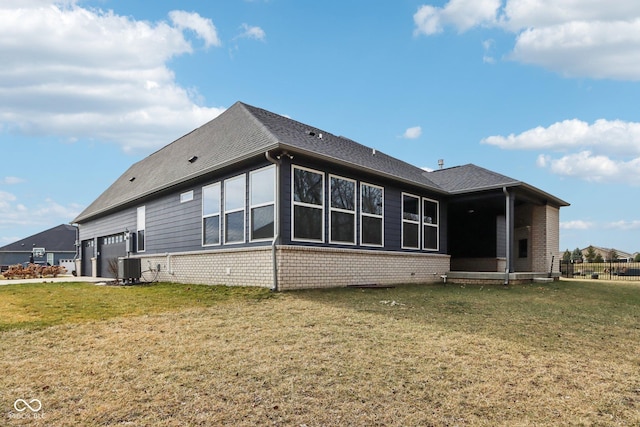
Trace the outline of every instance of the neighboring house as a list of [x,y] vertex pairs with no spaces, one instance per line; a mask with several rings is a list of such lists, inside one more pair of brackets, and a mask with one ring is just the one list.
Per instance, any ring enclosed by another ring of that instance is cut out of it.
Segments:
[[25,263],[30,261],[30,257],[34,254],[34,262],[44,264],[59,265],[61,261],[74,259],[76,255],[76,250],[77,228],[68,224],[63,224],[2,247],[0,247],[0,265],[5,266]]
[[151,271],[143,277],[177,282],[264,286],[282,289],[438,281],[452,270],[500,272],[550,272],[552,255],[559,251],[559,209],[568,203],[527,184],[470,164],[428,172],[364,145],[253,106],[238,102],[216,118],[133,165],[73,221],[79,226],[83,275],[108,276],[114,259],[129,256],[141,259],[142,269]]
[[[617,260],[623,261],[633,261],[635,257],[635,254],[628,253],[624,251],[619,250],[612,248],[607,248],[595,246],[592,245],[595,254],[601,256],[603,260],[607,262],[611,260],[611,255],[614,254],[617,256]],[[589,248],[589,246],[581,250],[583,260],[586,260]]]

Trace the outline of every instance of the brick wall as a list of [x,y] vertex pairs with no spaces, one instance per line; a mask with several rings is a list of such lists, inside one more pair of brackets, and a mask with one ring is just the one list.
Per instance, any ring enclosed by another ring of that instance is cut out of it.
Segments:
[[[350,285],[373,284],[427,283],[442,281],[439,276],[449,271],[450,259],[448,255],[357,250],[319,247],[278,246],[277,253],[279,290],[314,288],[339,287]],[[154,280],[186,283],[236,286],[252,286],[273,287],[273,271],[272,252],[270,247],[263,247],[163,255],[146,255],[140,257],[144,281]]]
[[[551,258],[559,252],[559,209],[549,206],[534,206],[532,214],[531,253],[532,271],[539,272],[548,272],[551,266]],[[553,271],[559,272],[559,259],[554,259]]]
[[336,287],[351,285],[376,284],[429,283],[441,281],[440,275],[449,271],[450,259],[448,255],[357,250],[330,248],[317,248],[293,246],[278,246],[278,263],[279,285],[282,290],[290,289]]
[[[214,251],[182,253],[167,255],[150,255],[141,257],[141,266],[144,280],[151,280],[157,277],[157,280],[182,283],[239,286],[250,286],[271,287],[273,281],[271,247],[266,247],[256,248],[228,249]],[[159,264],[160,270],[156,271]]]

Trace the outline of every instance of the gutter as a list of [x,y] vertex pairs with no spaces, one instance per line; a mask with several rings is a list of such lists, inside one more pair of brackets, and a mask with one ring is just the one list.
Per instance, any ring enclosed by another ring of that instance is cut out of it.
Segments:
[[277,253],[276,246],[280,238],[280,223],[279,219],[280,199],[280,169],[281,161],[272,158],[268,150],[265,152],[265,156],[268,161],[275,165],[276,171],[275,205],[274,214],[274,237],[271,245],[272,257],[272,263],[273,285],[272,290],[278,292],[278,282]]

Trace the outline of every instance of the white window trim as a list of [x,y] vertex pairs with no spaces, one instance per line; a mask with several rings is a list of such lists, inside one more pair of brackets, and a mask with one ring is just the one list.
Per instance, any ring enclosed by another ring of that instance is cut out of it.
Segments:
[[[421,227],[422,197],[409,193],[402,192],[401,195],[401,245],[402,249],[417,250],[421,250]],[[418,247],[410,247],[404,246],[404,223],[418,224],[418,239],[417,237]],[[404,197],[406,196],[411,197],[417,199],[418,203],[418,219],[417,221],[406,219],[404,217]]]
[[[385,241],[384,225],[385,201],[384,187],[364,182],[360,182],[360,245],[370,247],[384,247]],[[362,208],[363,204],[362,200],[363,196],[363,192],[362,190],[363,186],[378,188],[382,190],[382,214],[380,215],[368,213],[363,212]],[[363,224],[362,217],[380,218],[381,220],[382,235],[381,244],[363,243],[362,239],[363,233]]]
[[194,198],[194,191],[192,190],[189,191],[181,193],[180,198],[180,203],[185,203],[193,200]]
[[[348,245],[356,245],[356,219],[358,207],[357,204],[357,189],[358,191],[357,181],[352,179],[336,175],[330,174],[329,177],[329,220],[329,243],[333,244]],[[354,209],[350,210],[339,208],[335,208],[331,206],[332,177],[333,178],[352,182],[354,186],[354,196],[353,203]],[[351,214],[353,215],[353,241],[345,241],[333,240],[331,236],[332,224],[332,216],[331,214],[333,211],[342,213]]]
[[[202,212],[201,229],[201,242],[203,247],[220,246],[222,241],[221,235],[222,217],[222,212],[221,205],[222,201],[220,196],[219,201],[218,212],[213,214],[209,214],[205,215],[204,208],[204,197],[205,189],[216,186],[218,187],[218,191],[219,197],[221,194],[221,182],[216,182],[202,187],[202,204],[201,208]],[[204,219],[206,218],[213,217],[218,215],[218,243],[209,244],[205,244],[204,237]]]
[[[292,164],[291,175],[291,241],[302,242],[325,243],[325,190],[324,192],[325,184],[325,173],[321,171]],[[295,201],[295,188],[294,184],[295,176],[295,169],[305,170],[311,172],[319,174],[322,176],[322,205],[317,205]],[[321,239],[307,239],[295,238],[294,230],[295,228],[295,206],[299,206],[320,209],[321,211],[322,222],[321,227],[322,231],[321,235]]]
[[[275,233],[275,223],[278,215],[276,203],[275,203],[277,187],[276,178],[275,165],[271,165],[266,167],[251,171],[250,170],[249,184],[250,188],[249,189],[249,228],[250,242],[257,242],[272,241],[275,237],[260,239],[253,239],[252,234],[252,227],[251,229],[253,209],[273,205],[274,207],[274,235]],[[251,202],[251,196],[252,192],[251,183],[252,183],[251,176],[256,173],[266,170],[267,169],[274,169],[273,195],[273,201],[252,205]]]
[[[247,180],[246,173],[239,175],[224,180],[223,187],[223,198],[222,202],[223,206],[224,224],[223,226],[224,242],[225,245],[233,245],[244,244],[246,241],[246,206],[247,202],[246,197]],[[227,193],[225,184],[230,181],[236,180],[240,178],[244,179],[243,180],[243,194],[244,202],[242,207],[230,210],[226,210],[226,201]],[[227,241],[226,224],[227,218],[227,214],[237,213],[238,212],[243,212],[243,235],[241,241],[235,241],[231,242]]]
[[[422,249],[428,251],[432,251],[436,252],[439,251],[440,235],[439,230],[440,220],[440,216],[439,201],[432,199],[423,197],[421,203],[421,217],[420,215],[421,222],[423,222],[421,230],[422,238]],[[426,201],[431,202],[436,204],[436,224],[431,224],[424,222],[424,202]],[[429,226],[436,229],[436,248],[425,248],[424,229],[425,226]]]
[[[137,208],[136,215],[137,230],[136,231],[136,252],[141,253],[146,251],[147,245],[146,220],[146,206],[141,206]],[[140,230],[144,232],[144,236],[143,249],[140,249],[139,234]]]

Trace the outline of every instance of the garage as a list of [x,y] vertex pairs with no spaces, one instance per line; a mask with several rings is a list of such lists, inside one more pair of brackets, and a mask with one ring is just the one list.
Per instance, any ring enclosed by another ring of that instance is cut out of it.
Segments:
[[123,233],[102,237],[98,239],[99,246],[98,251],[98,276],[105,277],[116,278],[118,271],[118,257],[126,257],[126,244]]

